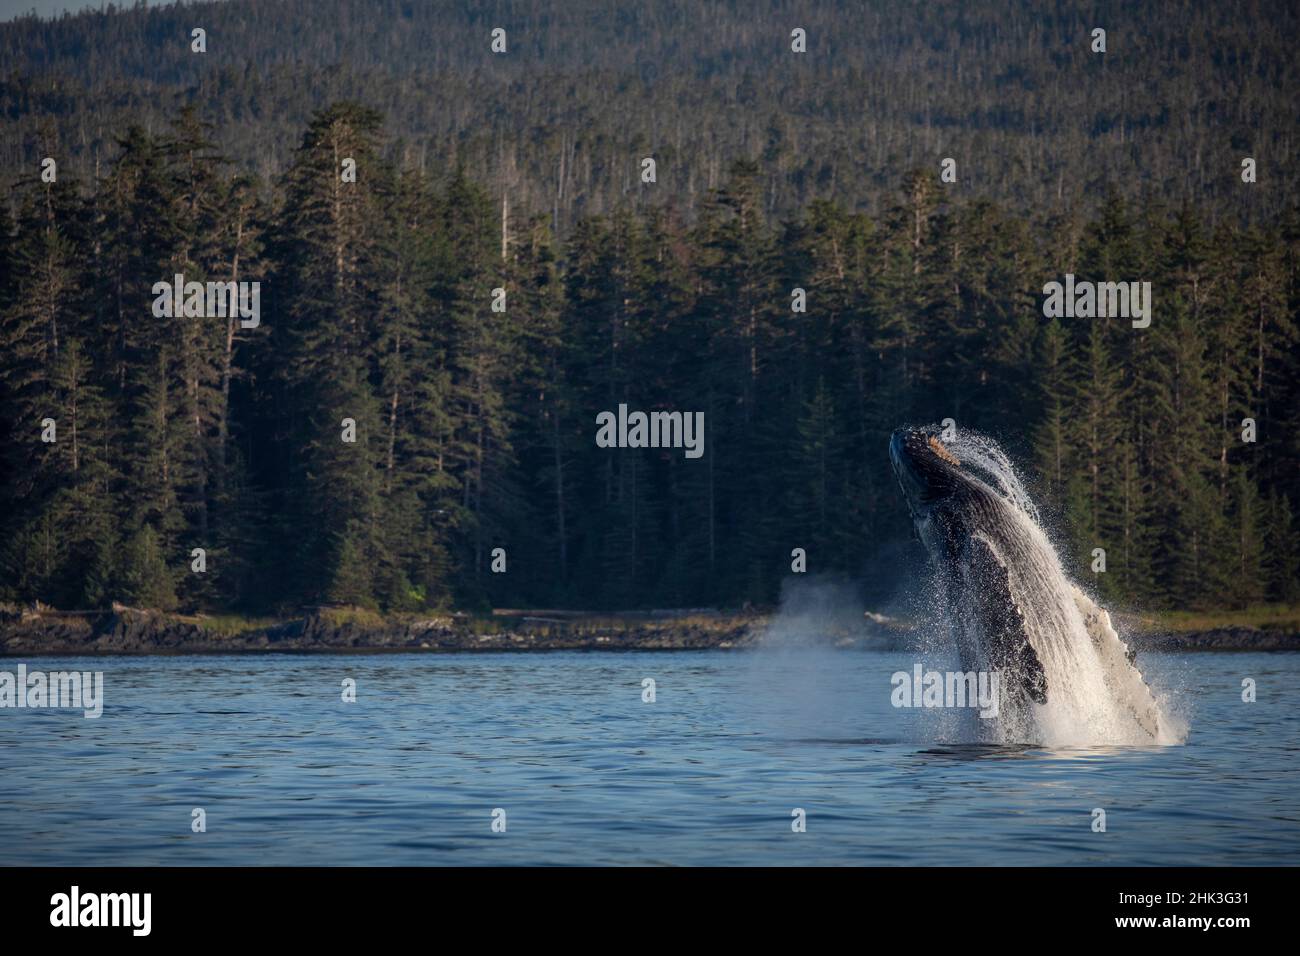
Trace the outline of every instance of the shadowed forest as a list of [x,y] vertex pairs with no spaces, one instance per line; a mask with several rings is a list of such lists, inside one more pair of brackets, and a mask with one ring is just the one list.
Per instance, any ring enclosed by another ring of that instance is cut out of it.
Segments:
[[[948,419],[995,436],[1022,467],[1073,572],[1110,600],[1141,607],[1221,608],[1300,599],[1300,344],[1300,209],[1295,181],[1295,10],[1288,5],[1129,8],[973,4],[947,15],[921,6],[643,3],[617,12],[601,4],[494,3],[473,14],[458,5],[344,0],[258,4],[237,1],[0,24],[5,195],[0,217],[0,600],[265,612],[330,602],[399,610],[509,606],[620,608],[773,603],[800,547],[812,573],[844,577],[881,602],[920,558],[885,450],[895,426]],[[597,448],[596,416],[623,403],[633,409],[705,413],[705,451]],[[1116,318],[1045,318],[1042,286],[1069,273],[1081,280],[1152,282],[1151,327]],[[236,317],[154,317],[155,282],[259,281],[260,326],[244,329]],[[1091,26],[1108,26],[1108,53],[1088,52]],[[808,29],[808,54],[790,53],[791,27]],[[508,53],[489,52],[492,27],[508,29]],[[207,53],[190,51],[191,27],[207,29]],[[957,182],[940,182],[940,159],[957,159]],[[1107,550],[1106,574],[1087,570],[1096,547]],[[1242,182],[1242,158],[1258,161],[1258,182]],[[507,573],[490,571],[494,548],[506,549]],[[206,572],[191,571],[191,549],[206,549]],[[642,182],[642,158],[656,158],[656,182]],[[356,182],[342,181],[341,159],[356,159]],[[342,419],[356,422],[356,442],[341,441]]]

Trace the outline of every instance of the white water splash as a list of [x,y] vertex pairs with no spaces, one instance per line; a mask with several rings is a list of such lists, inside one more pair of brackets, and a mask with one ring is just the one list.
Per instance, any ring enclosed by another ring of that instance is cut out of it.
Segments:
[[[974,470],[995,493],[1000,506],[998,520],[978,531],[1007,570],[1013,600],[1023,616],[1025,632],[1047,676],[1046,704],[1029,703],[1027,711],[1005,708],[993,735],[1003,742],[1027,742],[1053,746],[1181,744],[1187,729],[1157,699],[1128,655],[1128,649],[1111,622],[1109,614],[1066,576],[1056,551],[1039,524],[1038,513],[1009,460],[995,442],[967,432],[946,445],[962,462],[962,470]],[[979,616],[974,612],[978,583],[969,582],[956,593],[942,597],[944,617],[962,627]]]
[[1003,499],[1020,510],[1036,524],[1040,522],[1039,513],[1014,466],[996,442],[977,433],[966,431],[957,434],[954,439],[945,443],[946,447],[956,455],[965,470],[975,470],[983,480],[1002,493]]

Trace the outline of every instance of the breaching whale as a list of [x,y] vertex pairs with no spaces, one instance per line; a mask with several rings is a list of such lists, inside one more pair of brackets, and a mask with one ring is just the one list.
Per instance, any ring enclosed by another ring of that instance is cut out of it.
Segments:
[[[984,438],[945,442],[938,427],[902,428],[890,437],[890,458],[917,531],[934,567],[945,617],[965,671],[999,671],[1003,697],[998,735],[1003,741],[1039,741],[1045,738],[1118,743],[1152,742],[1161,736],[1161,711],[1128,649],[1111,625],[1109,615],[1068,579],[1001,451]],[[962,462],[964,450],[978,460]]]

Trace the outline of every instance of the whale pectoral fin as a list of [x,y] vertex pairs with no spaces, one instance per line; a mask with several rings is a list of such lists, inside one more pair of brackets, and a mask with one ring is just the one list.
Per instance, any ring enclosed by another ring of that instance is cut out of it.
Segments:
[[1160,709],[1150,688],[1136,664],[1136,649],[1127,645],[1115,629],[1107,612],[1095,604],[1077,585],[1072,585],[1072,593],[1076,606],[1084,620],[1084,625],[1096,651],[1106,680],[1116,697],[1123,702],[1139,725],[1154,739],[1159,739],[1160,725]]
[[1047,683],[1043,666],[1027,637],[1024,618],[1012,595],[1007,568],[984,539],[973,535],[970,540],[970,563],[979,584],[976,599],[980,626],[988,646],[992,666],[1005,673],[1005,677],[1024,691],[1029,698],[1040,704],[1046,703]]

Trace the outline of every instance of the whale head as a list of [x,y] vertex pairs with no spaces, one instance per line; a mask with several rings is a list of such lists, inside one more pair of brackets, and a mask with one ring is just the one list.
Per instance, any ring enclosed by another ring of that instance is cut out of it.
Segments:
[[903,427],[893,433],[889,447],[890,457],[894,472],[914,518],[920,518],[972,485],[972,477],[963,471],[961,461],[944,446],[938,427]]

